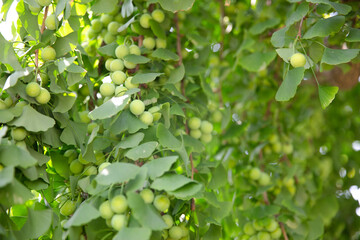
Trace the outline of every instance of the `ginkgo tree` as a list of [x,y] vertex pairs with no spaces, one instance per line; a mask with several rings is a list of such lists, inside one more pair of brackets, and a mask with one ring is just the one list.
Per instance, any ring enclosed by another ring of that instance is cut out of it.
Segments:
[[[15,19],[10,34],[0,36],[0,239],[111,239],[136,240],[237,239],[241,240],[302,239],[356,239],[360,236],[359,205],[359,173],[358,152],[360,148],[358,106],[360,63],[360,24],[357,20],[360,13],[360,3],[356,1],[309,0],[257,1],[216,0],[210,1],[176,0],[2,0],[1,12],[3,24]],[[18,16],[8,15],[14,7]]]

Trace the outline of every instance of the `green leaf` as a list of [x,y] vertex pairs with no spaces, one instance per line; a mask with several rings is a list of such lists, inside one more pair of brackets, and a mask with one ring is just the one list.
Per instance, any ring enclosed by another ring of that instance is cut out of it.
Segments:
[[144,164],[143,167],[147,169],[148,176],[153,180],[158,177],[162,176],[163,174],[169,170],[170,170],[171,166],[175,163],[178,158],[178,156],[168,156],[170,157],[157,158],[150,161]]
[[313,220],[309,220],[311,221],[307,222],[308,228],[308,235],[307,240],[314,240],[318,239],[323,235],[324,231],[324,224],[320,217],[317,218]]
[[289,16],[286,20],[286,25],[289,26],[295,23],[296,22],[300,21],[302,18],[306,16],[309,10],[309,3],[304,2],[300,4],[295,11],[291,13],[290,18]]
[[131,208],[134,218],[143,226],[149,228],[153,230],[158,231],[165,229],[166,227],[167,226],[158,212],[152,205],[148,204],[146,204],[139,194],[131,192],[130,191],[127,195],[129,207]]
[[77,208],[77,209],[70,219],[67,221],[64,227],[67,228],[69,228],[75,226],[80,226],[90,222],[91,221],[96,218],[100,217],[100,212],[91,204],[85,201]]
[[15,86],[18,81],[18,79],[22,77],[27,76],[34,71],[35,68],[31,67],[27,67],[23,69],[13,72],[7,79],[4,85],[3,90],[5,90],[11,87]]
[[164,124],[160,123],[159,123],[157,128],[156,135],[158,138],[161,145],[167,148],[173,149],[177,149],[181,147],[182,143],[175,137],[173,135],[169,130],[165,128]]
[[321,19],[316,22],[304,35],[303,38],[306,39],[310,39],[316,37],[326,37],[334,33],[335,33],[339,32],[345,21],[345,17],[343,16],[336,16],[329,18],[325,19]]
[[[10,185],[9,183],[6,187],[0,188],[0,203],[4,204],[5,206],[9,206],[21,204],[25,204],[26,201],[34,197],[30,190],[28,189],[21,183],[18,180],[14,179]],[[27,238],[23,238],[21,239],[25,239]]]
[[[20,117],[14,120],[10,123],[9,124],[14,126],[23,127],[27,130],[32,132],[36,132],[45,131],[54,126],[55,124],[55,120],[38,112],[29,105],[23,107],[23,111]],[[31,121],[28,120],[31,119]]]
[[56,172],[61,176],[67,179],[69,177],[70,173],[69,164],[68,165],[68,160],[62,153],[54,151],[52,151],[50,152],[51,160],[52,164],[55,169]]
[[228,183],[227,174],[227,172],[223,165],[224,164],[219,164],[218,167],[212,169],[211,172],[212,177],[208,185],[208,188],[211,189],[218,189],[222,187]]
[[67,112],[71,109],[74,104],[76,99],[76,95],[72,94],[64,94],[60,95],[56,95],[55,101],[54,105],[55,107],[53,111],[54,112],[66,113]]
[[178,189],[187,184],[195,182],[195,181],[182,175],[180,175],[172,173],[169,173],[164,175],[159,178],[155,179],[151,185],[151,188],[157,190],[162,191],[160,190],[169,191],[174,191]]
[[144,133],[139,132],[122,139],[116,146],[116,148],[126,149],[131,148],[138,146],[141,141],[142,141],[144,137]]
[[51,225],[52,221],[53,214],[52,210],[49,209],[45,210],[39,210],[39,211],[28,208],[28,216],[27,221],[20,231],[16,233],[17,237],[20,239],[36,239],[40,237],[47,232]]
[[131,179],[135,178],[138,173],[141,169],[139,167],[133,164],[116,162],[107,167],[95,177],[96,182],[102,185],[108,186],[107,185],[119,183],[123,183],[130,180]]
[[192,137],[188,135],[183,135],[182,138],[183,136],[184,145],[187,147],[191,148],[192,152],[197,152],[199,153],[205,150],[205,146],[199,140],[195,139]]
[[32,157],[28,151],[16,146],[17,145],[7,145],[9,146],[4,145],[0,145],[0,162],[5,166],[19,166],[23,168],[27,168],[33,166],[37,163],[36,159]]
[[109,118],[115,115],[119,112],[124,109],[127,104],[130,97],[129,95],[124,95],[120,97],[113,97],[104,103],[100,106],[96,108],[89,113],[89,117],[94,120],[99,119],[104,119]]
[[174,0],[170,1],[166,0],[157,0],[160,4],[162,8],[168,11],[175,12],[183,10],[187,10],[191,8],[194,3],[195,0]]
[[250,218],[253,218],[258,219],[270,216],[273,216],[279,213],[281,209],[281,207],[273,205],[262,205],[260,206],[254,207],[244,211],[244,215]]
[[216,240],[221,239],[222,235],[222,227],[214,224],[210,224],[209,230],[206,232],[203,239],[206,240]]
[[12,110],[5,109],[4,110],[0,110],[0,123],[5,123],[9,122],[14,119],[15,116],[14,115],[11,111]]
[[276,56],[276,54],[273,50],[273,52],[262,53],[260,52],[256,52],[246,56],[244,56],[239,60],[239,64],[248,71],[252,72],[256,72],[263,68],[264,68],[273,61]]
[[13,166],[9,166],[4,168],[0,171],[0,188],[1,188],[12,182],[14,178],[14,175],[15,171]]
[[295,68],[291,70],[289,70],[284,79],[276,94],[275,99],[278,101],[287,101],[294,97],[298,86],[302,80],[304,76],[304,70],[306,70],[302,67],[298,68]]
[[71,57],[67,58],[63,57],[64,58],[60,58],[54,61],[55,65],[57,65],[59,70],[59,73],[63,73],[65,69],[71,65],[77,57]]
[[322,59],[321,58],[321,63],[325,63],[331,65],[338,65],[344,63],[346,63],[350,61],[357,56],[360,50],[360,49],[337,49],[325,48]]
[[171,60],[173,61],[177,61],[179,60],[179,56],[172,51],[169,50],[164,48],[159,48],[152,52],[151,56],[157,58],[167,61]]
[[125,60],[132,63],[137,64],[144,64],[149,62],[150,60],[149,58],[139,55],[130,54],[126,56],[125,55],[124,60]]
[[36,40],[38,40],[40,37],[40,32],[38,20],[38,15],[33,15],[29,9],[25,5],[23,1],[20,1],[17,6],[16,9],[19,15],[19,18],[23,26],[30,35]]
[[74,50],[77,45],[78,38],[78,34],[77,32],[73,32],[63,37],[58,37],[53,47],[56,51],[57,58],[58,57],[60,57],[73,50]]
[[147,169],[142,167],[135,178],[130,180],[126,185],[125,190],[125,192],[134,192],[143,188],[145,183],[147,180]]
[[134,239],[149,240],[151,235],[151,230],[147,228],[133,227],[129,228],[125,227],[126,228],[122,228],[114,237],[113,240],[127,240]]
[[158,22],[152,19],[149,20],[151,21],[149,21],[151,29],[155,36],[161,39],[166,39],[166,35],[165,32],[161,26]]
[[99,48],[98,47],[98,52],[103,55],[108,56],[114,57],[114,58],[116,57],[115,53],[115,49],[119,46],[118,45],[116,42],[113,42],[113,43],[103,46]]
[[349,34],[347,36],[345,40],[349,42],[360,42],[360,29],[352,28],[350,28]]
[[183,64],[182,64],[173,70],[171,72],[168,80],[167,83],[171,83],[174,84],[181,81],[184,78],[185,74],[185,68]]
[[135,84],[148,83],[153,81],[159,76],[163,74],[164,73],[138,73],[133,77],[131,82]]
[[334,99],[338,91],[338,87],[332,86],[323,86],[319,85],[318,88],[320,102],[323,109],[330,105],[330,104]]
[[285,44],[286,37],[286,33],[289,29],[289,27],[284,27],[279,30],[273,33],[271,38],[271,42],[274,47],[283,47]]
[[18,60],[12,45],[11,42],[7,41],[0,32],[0,62],[5,64],[9,64],[13,69],[17,70],[21,70],[22,68]]
[[185,185],[184,186],[173,191],[168,191],[169,194],[174,196],[178,199],[185,200],[189,200],[196,197],[202,197],[202,195],[200,194],[203,190],[203,185],[197,182],[193,182]]
[[330,6],[336,11],[340,14],[345,15],[347,15],[351,10],[352,9],[351,6],[345,4],[334,2],[327,0],[307,0],[307,2],[309,2],[317,4],[325,4]]
[[109,13],[113,11],[115,9],[118,2],[117,0],[96,0],[94,4],[92,5],[91,10],[94,14]]
[[127,110],[124,110],[112,125],[110,129],[111,133],[118,134],[127,131],[132,134],[132,133],[136,133],[139,130],[148,128],[148,125],[145,124],[135,116]]
[[141,158],[146,158],[150,157],[158,145],[158,143],[154,141],[150,142],[147,142],[140,145],[136,147],[129,150],[124,156],[133,160],[137,160]]
[[255,24],[249,29],[251,34],[256,35],[257,35],[263,32],[267,29],[272,28],[279,24],[280,20],[279,18],[270,18],[272,19],[268,19],[265,21]]

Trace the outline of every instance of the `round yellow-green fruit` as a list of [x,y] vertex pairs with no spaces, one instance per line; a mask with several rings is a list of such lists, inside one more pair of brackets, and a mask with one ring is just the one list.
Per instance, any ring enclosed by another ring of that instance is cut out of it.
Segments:
[[290,61],[291,65],[295,68],[300,67],[304,67],[306,63],[306,59],[304,55],[301,53],[296,53],[291,56]]
[[56,57],[56,53],[55,49],[50,46],[45,47],[42,51],[42,54],[41,55],[43,60],[46,61],[50,61],[55,59]]
[[103,83],[100,87],[100,94],[105,97],[109,97],[113,95],[115,91],[115,85],[112,83]]
[[153,202],[154,198],[154,193],[149,189],[145,189],[141,191],[140,194],[140,195],[144,201],[144,202],[149,204]]
[[38,103],[41,104],[46,104],[50,101],[51,97],[51,96],[48,90],[44,88],[41,88],[40,93],[40,94],[35,98]]
[[56,28],[56,18],[55,14],[52,14],[48,16],[45,21],[45,25],[47,29],[51,30],[55,30]]
[[156,196],[153,203],[156,209],[160,211],[161,212],[163,212],[167,210],[170,206],[170,201],[168,197],[164,195],[160,195]]
[[20,141],[24,140],[27,135],[27,131],[24,128],[20,127],[18,128],[16,128],[12,129],[11,134],[12,138],[16,141]]
[[151,14],[152,18],[156,21],[160,23],[162,23],[164,21],[165,17],[165,15],[163,11],[159,9],[154,10]]
[[140,115],[144,112],[145,108],[145,104],[140,100],[137,99],[133,100],[130,104],[130,109],[131,113],[133,113],[135,115]]
[[146,111],[144,111],[140,116],[139,118],[144,124],[149,125],[153,123],[153,116],[150,112]]
[[102,203],[99,208],[100,216],[105,219],[111,219],[114,214],[111,208],[110,203],[109,201],[106,201]]
[[64,216],[68,216],[74,213],[76,209],[76,202],[74,201],[68,200],[61,206],[60,211],[60,213]]
[[41,90],[41,88],[39,84],[35,82],[31,82],[29,83],[28,83],[25,89],[27,95],[31,97],[36,97],[40,94]]

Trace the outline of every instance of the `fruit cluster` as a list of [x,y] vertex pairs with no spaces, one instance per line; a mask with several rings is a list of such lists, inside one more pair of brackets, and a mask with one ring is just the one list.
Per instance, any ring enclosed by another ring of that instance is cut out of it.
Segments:
[[261,219],[257,219],[246,223],[243,227],[243,233],[244,233],[240,238],[240,240],[267,240],[278,239],[280,238],[282,234],[281,229],[275,218],[265,218]]
[[130,110],[130,112],[133,114],[139,117],[139,118],[143,123],[147,125],[151,125],[152,123],[157,121],[161,118],[160,107],[158,106],[154,106],[149,109],[147,110],[149,111],[145,111],[145,105],[143,101],[136,99],[132,101],[131,102],[129,106]]
[[212,135],[213,127],[212,123],[206,120],[201,120],[201,119],[197,117],[193,117],[189,119],[188,124],[188,125],[190,129],[190,136],[191,136],[196,139],[200,139],[201,141],[205,143],[209,143],[212,139]]
[[263,172],[258,168],[257,167],[253,167],[248,171],[248,175],[250,179],[250,180],[254,181],[261,186],[265,186],[269,185],[271,181],[271,177],[267,173]]

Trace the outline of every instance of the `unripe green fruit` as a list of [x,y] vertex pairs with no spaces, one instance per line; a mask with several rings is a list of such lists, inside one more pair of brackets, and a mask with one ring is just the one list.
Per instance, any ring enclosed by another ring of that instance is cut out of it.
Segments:
[[124,64],[127,69],[134,69],[135,68],[137,64],[124,60]]
[[103,83],[100,87],[100,94],[105,97],[109,97],[113,95],[115,91],[115,85],[112,83]]
[[102,16],[101,14],[100,21],[104,24],[102,25],[106,27],[112,20],[113,18],[111,15],[107,14],[103,14]]
[[161,118],[162,114],[158,112],[154,112],[156,113],[152,113],[153,117],[153,122],[156,122]]
[[45,47],[42,51],[42,54],[41,55],[43,60],[46,61],[54,60],[56,57],[56,53],[55,49],[50,46]]
[[69,160],[73,160],[76,159],[78,155],[77,151],[73,149],[70,149],[66,151],[65,150],[64,157],[69,158]]
[[212,116],[212,120],[217,123],[221,122],[222,120],[222,115],[221,111],[217,110],[213,112]]
[[201,133],[201,137],[200,140],[205,143],[207,143],[211,142],[212,138],[212,135],[208,133],[203,133],[202,135]]
[[190,131],[190,136],[196,139],[199,139],[200,138],[202,134],[200,130],[198,129],[194,129]]
[[263,229],[263,226],[260,224],[261,223],[256,220],[254,220],[253,223],[253,228],[257,231],[259,231]]
[[96,152],[95,155],[96,160],[95,164],[98,165],[102,164],[103,163],[104,163],[106,158],[102,151],[98,151],[100,152]]
[[257,235],[254,235],[250,237],[249,240],[259,240],[257,237]]
[[166,48],[167,44],[166,39],[157,38],[156,41],[156,48]]
[[125,87],[128,89],[136,88],[140,85],[138,84],[133,84],[132,82],[132,78],[134,77],[128,77],[125,82]]
[[75,201],[67,200],[62,206],[60,209],[60,213],[64,216],[68,216],[74,213],[76,209],[76,203]]
[[51,0],[37,0],[37,3],[41,6],[49,6],[51,4]]
[[24,140],[27,135],[27,132],[24,128],[20,127],[18,128],[12,129],[11,134],[12,138],[16,141],[20,141]]
[[162,217],[167,226],[166,229],[169,229],[173,226],[174,222],[172,216],[171,216],[167,214],[165,215],[162,216]]
[[0,110],[8,109],[7,108],[7,106],[4,101],[0,99]]
[[265,229],[270,232],[271,232],[275,231],[278,227],[278,224],[275,219],[271,219],[269,223],[265,226]]
[[99,209],[99,210],[101,217],[105,219],[111,219],[114,214],[112,210],[111,211],[110,202],[108,201],[103,202],[100,206]]
[[276,230],[270,233],[272,239],[279,239],[281,237],[282,233],[280,228],[277,228]]
[[126,87],[122,86],[117,86],[115,89],[115,96],[118,97],[123,96],[126,92],[128,89]]
[[148,111],[151,113],[155,113],[159,111],[160,111],[160,107],[158,106],[155,106],[151,107]]
[[114,83],[118,85],[119,85],[125,82],[126,78],[126,74],[124,72],[120,71],[116,71],[112,73],[111,76],[110,76],[113,82]]
[[180,229],[181,228],[183,233],[182,234],[183,237],[185,237],[189,235],[189,230],[186,226],[186,223],[185,222],[181,222],[179,225]]
[[257,234],[257,238],[261,240],[271,240],[271,237],[269,233],[265,232],[260,232]]
[[41,88],[40,93],[36,98],[35,98],[38,103],[41,104],[46,104],[50,101],[51,97],[51,96],[48,90],[44,88]]
[[182,230],[181,228],[177,226],[174,226],[170,228],[169,231],[169,235],[172,239],[177,240],[181,238],[182,236],[183,231]]
[[164,21],[165,17],[165,15],[163,11],[159,9],[157,9],[153,11],[151,15],[154,20],[160,23],[162,23]]
[[254,229],[252,224],[251,222],[248,222],[244,225],[243,229],[244,233],[250,236],[255,234],[256,233],[255,229]]
[[118,22],[114,21],[113,21],[109,23],[107,27],[108,32],[112,34],[113,35],[117,35],[118,33],[118,29],[120,26],[120,24]]
[[196,117],[192,117],[191,119],[190,117],[188,124],[190,129],[196,130],[194,129],[199,129],[201,125],[201,121],[200,119]]
[[295,178],[287,178],[289,177],[285,178],[283,181],[283,184],[287,187],[293,187],[295,182],[294,179]]
[[40,94],[41,90],[41,88],[39,84],[35,82],[31,82],[29,83],[28,83],[25,89],[27,95],[31,97],[36,97]]
[[137,55],[141,55],[141,51],[139,47],[136,45],[131,45],[129,48],[129,53],[132,54]]
[[130,109],[131,113],[133,113],[135,115],[140,115],[144,112],[145,108],[145,104],[140,100],[136,100],[138,99],[134,100],[130,103]]
[[105,162],[101,164],[98,169],[99,173],[101,173],[103,169],[104,169],[108,166],[112,164],[108,162]]
[[296,53],[291,56],[290,61],[291,65],[295,68],[300,67],[304,67],[306,63],[306,59],[304,55],[300,53]]
[[15,146],[16,144],[16,146],[25,150],[27,150],[27,147],[25,141],[19,141],[17,142],[16,142]]
[[46,28],[50,30],[55,30],[56,28],[56,16],[53,14],[52,14],[46,18],[45,23]]
[[105,36],[104,37],[104,41],[106,44],[110,44],[116,40],[116,37],[109,32],[106,32]]
[[146,111],[144,111],[140,116],[139,118],[144,124],[149,125],[153,123],[153,116],[150,112]]
[[122,16],[120,12],[119,14],[117,14],[114,18],[115,21],[121,24],[126,22],[125,21],[125,20]]
[[155,38],[149,37],[145,37],[143,41],[143,46],[148,49],[150,50],[154,49],[154,48],[156,44],[155,40],[153,39]]
[[271,179],[269,175],[267,173],[261,172],[260,177],[258,181],[259,181],[259,185],[264,186],[266,186],[270,184]]
[[205,120],[206,121],[202,121],[201,124],[200,128],[203,134],[204,133],[208,133],[208,134],[212,132],[213,130],[213,125],[209,122]]
[[88,115],[89,115],[89,112],[85,110],[86,111],[79,112],[80,121],[87,124],[91,122],[91,120]]
[[121,195],[117,195],[110,201],[110,205],[113,212],[118,213],[123,213],[127,210],[128,206],[127,200],[125,196]]
[[114,72],[117,71],[122,71],[124,68],[124,64],[122,60],[120,59],[113,59],[115,60],[111,61],[110,66],[110,70]]
[[261,174],[261,172],[259,168],[252,168],[249,173],[249,176],[251,180],[258,180],[260,178]]
[[82,172],[84,166],[77,160],[75,160],[71,162],[70,165],[70,171],[74,174],[78,174]]
[[111,71],[110,65],[111,63],[114,59],[112,58],[110,58],[106,60],[105,64],[105,68],[109,71]]
[[82,154],[79,154],[78,159],[79,162],[84,165],[89,164],[89,160],[88,162],[85,158],[83,158]]
[[288,144],[284,144],[283,147],[283,152],[288,155],[292,153],[293,151],[293,145],[290,143],[286,143]]
[[97,33],[101,31],[103,27],[103,22],[102,24],[101,20],[97,19],[95,19],[91,21],[91,27],[93,30],[93,31]]
[[170,201],[168,197],[164,195],[159,195],[157,196],[156,196],[153,203],[156,209],[160,211],[161,212],[165,212],[170,206]]
[[246,235],[242,235],[240,238],[240,240],[249,240],[250,238],[250,236]]
[[154,193],[149,189],[145,189],[141,191],[140,194],[140,195],[144,201],[144,202],[149,204],[153,202],[154,198]]
[[139,21],[141,26],[144,28],[150,28],[150,22],[151,18],[152,18],[150,14],[144,13],[146,14],[144,14],[140,17],[140,21]]
[[113,216],[111,220],[111,225],[115,230],[119,231],[124,227],[126,226],[126,216],[121,214],[117,214]]
[[93,133],[92,132],[95,128],[96,126],[97,128],[98,124],[94,122],[90,123],[87,125],[87,133],[89,134]]
[[86,168],[83,173],[85,176],[96,175],[97,173],[97,168],[94,166],[90,166]]
[[87,35],[89,39],[93,39],[93,38],[97,37],[97,34],[92,27],[90,27],[87,32]]
[[29,8],[31,12],[35,13],[39,13],[41,11],[42,7],[41,6],[35,7],[31,5],[29,5]]
[[115,49],[115,54],[117,58],[121,59],[129,54],[130,54],[129,48],[124,44],[120,45]]

